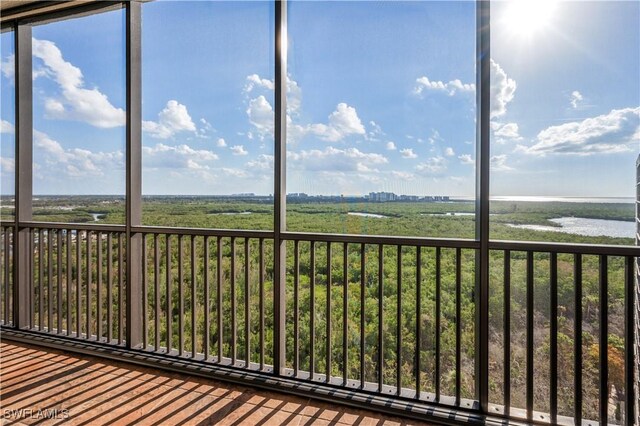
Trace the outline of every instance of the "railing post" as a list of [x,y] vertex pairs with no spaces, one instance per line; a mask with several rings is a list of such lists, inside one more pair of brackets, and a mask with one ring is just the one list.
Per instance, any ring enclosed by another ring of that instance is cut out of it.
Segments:
[[21,222],[32,220],[32,155],[33,151],[32,106],[32,27],[28,24],[16,25],[14,30],[15,38],[15,124],[16,133],[15,144],[15,225],[13,239],[14,246],[13,315],[13,326],[19,329],[30,327],[29,320],[29,283],[32,278],[30,257],[34,254],[29,252],[30,229],[20,227]]
[[281,233],[286,231],[286,101],[287,79],[287,0],[276,0],[275,5],[275,87],[274,168],[274,289],[274,373],[278,375],[282,374],[285,363],[285,295],[286,273],[286,243],[281,237]]
[[475,284],[476,324],[476,394],[480,403],[480,408],[483,413],[488,413],[489,369],[489,221],[490,135],[490,2],[486,0],[478,0],[476,4],[477,13],[476,76],[476,101],[477,113],[476,150],[476,238],[480,243],[480,249],[476,253],[476,280]]
[[137,1],[128,1],[126,5],[126,153],[126,287],[126,340],[128,349],[138,347],[142,344],[142,266],[141,262],[142,244],[142,235],[132,231],[132,227],[141,225],[141,138],[142,134],[141,127],[142,123],[141,110],[142,106],[141,91],[141,3]]

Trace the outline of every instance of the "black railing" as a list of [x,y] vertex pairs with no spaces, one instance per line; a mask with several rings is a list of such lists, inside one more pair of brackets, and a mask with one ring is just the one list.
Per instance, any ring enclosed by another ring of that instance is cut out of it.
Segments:
[[[629,404],[633,404],[632,325],[636,248],[624,247],[490,241],[490,330],[489,413],[482,413],[478,403],[476,265],[479,249],[475,241],[294,233],[281,233],[285,246],[285,327],[276,334],[273,232],[265,231],[194,230],[175,228],[139,227],[133,230],[142,236],[141,258],[132,259],[142,265],[142,345],[135,350],[171,359],[183,359],[332,387],[409,402],[532,422],[582,424],[583,419],[595,419],[590,423],[631,424]],[[28,322],[30,331],[120,347],[126,346],[127,309],[126,234],[123,226],[29,223],[19,229],[29,233],[29,289]],[[14,224],[2,223],[2,325],[13,326]],[[285,340],[285,367],[279,375],[273,368],[277,334]]]
[[33,277],[27,282],[29,306],[20,309],[29,308],[28,323],[33,330],[123,346],[126,326],[125,316],[126,270],[124,261],[126,249],[125,233],[117,227],[101,226],[90,227],[79,225],[41,224],[29,229],[29,251],[32,255],[29,260]]

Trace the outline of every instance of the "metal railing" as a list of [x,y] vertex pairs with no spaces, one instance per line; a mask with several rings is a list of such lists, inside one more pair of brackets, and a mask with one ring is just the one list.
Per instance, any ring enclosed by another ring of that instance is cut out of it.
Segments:
[[[28,282],[28,305],[19,308],[28,310],[28,323],[31,329],[41,332],[118,345],[124,345],[125,325],[125,287],[127,282],[125,265],[126,239],[121,227],[68,225],[50,223],[37,225],[28,228],[31,278]],[[14,281],[2,281],[5,288],[11,287]],[[6,258],[13,253],[4,252],[2,256]]]
[[[280,334],[285,341],[285,364],[281,374],[273,369],[276,340],[273,233],[269,231],[239,231],[136,227],[143,241],[140,258],[132,259],[142,265],[142,345],[135,350],[172,359],[185,359],[247,371],[405,401],[536,423],[582,424],[583,419],[598,419],[589,424],[632,424],[633,386],[633,308],[636,248],[496,241],[490,241],[490,330],[489,413],[482,413],[478,400],[476,265],[479,249],[476,241],[283,232],[285,244],[285,325]],[[121,347],[126,345],[127,310],[126,237],[124,227],[116,225],[73,225],[31,222],[19,228],[29,233],[29,298],[28,329],[34,332]],[[2,223],[2,325],[13,326],[14,224]]]

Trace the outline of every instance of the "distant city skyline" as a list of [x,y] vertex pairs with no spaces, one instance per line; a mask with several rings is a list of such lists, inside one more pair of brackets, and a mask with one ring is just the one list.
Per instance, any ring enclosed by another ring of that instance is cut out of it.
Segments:
[[[289,2],[287,192],[319,195],[388,192],[418,196],[441,194],[453,197],[472,197],[475,192],[475,2]],[[635,162],[640,149],[640,4],[636,2],[492,2],[491,196],[632,197],[635,193]],[[273,192],[273,30],[274,11],[272,2],[188,2],[160,1],[143,4],[143,191],[145,195],[217,195],[250,192],[266,195]],[[116,11],[33,27],[34,101],[34,194],[124,194],[124,12]],[[1,194],[13,192],[13,35],[5,31],[1,37]],[[537,4],[533,14],[524,6]]]

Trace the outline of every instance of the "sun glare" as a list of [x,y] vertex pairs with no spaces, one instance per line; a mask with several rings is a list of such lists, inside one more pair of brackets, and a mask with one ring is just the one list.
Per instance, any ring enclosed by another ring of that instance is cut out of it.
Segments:
[[506,7],[504,15],[504,26],[513,36],[530,37],[550,26],[555,14],[557,4],[557,0],[511,0]]

